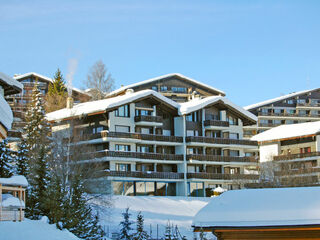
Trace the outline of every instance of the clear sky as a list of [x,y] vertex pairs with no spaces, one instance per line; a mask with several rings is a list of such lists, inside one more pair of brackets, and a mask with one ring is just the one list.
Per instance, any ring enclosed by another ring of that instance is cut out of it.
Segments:
[[74,87],[81,87],[90,67],[99,59],[105,63],[115,80],[117,87],[169,73],[178,72],[222,90],[226,92],[228,98],[238,105],[244,106],[292,92],[312,88],[320,87],[320,1],[269,0],[261,1],[232,0],[227,1],[203,0],[184,1],[168,0],[126,0],[104,1],[92,0],[88,1],[76,0],[47,1],[43,0],[30,1],[0,0],[0,71],[12,76],[16,73],[36,72],[51,77],[58,67],[67,75],[69,62],[73,59],[78,60],[73,82]]

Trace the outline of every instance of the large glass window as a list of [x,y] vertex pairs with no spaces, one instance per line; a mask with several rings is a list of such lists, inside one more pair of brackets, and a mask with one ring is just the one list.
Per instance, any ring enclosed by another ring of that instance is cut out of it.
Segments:
[[160,87],[161,91],[162,92],[166,92],[168,90],[167,86],[162,86]]
[[187,88],[185,87],[171,87],[171,90],[176,93],[186,93],[187,92]]
[[118,151],[122,151],[129,152],[130,150],[130,145],[126,145],[116,144],[115,146],[115,150]]
[[148,110],[136,109],[135,111],[135,115],[138,116],[151,116],[153,111]]
[[123,164],[117,163],[116,166],[116,171],[130,171],[130,164]]
[[115,111],[115,116],[118,117],[130,117],[129,105],[125,105],[120,107],[116,110]]
[[204,195],[204,183],[200,182],[189,182],[188,184],[188,188],[189,196],[199,197],[203,197]]
[[153,146],[149,145],[138,145],[137,148],[137,152],[147,153],[149,152],[153,152]]
[[238,118],[234,117],[229,115],[227,119],[230,125],[238,125]]

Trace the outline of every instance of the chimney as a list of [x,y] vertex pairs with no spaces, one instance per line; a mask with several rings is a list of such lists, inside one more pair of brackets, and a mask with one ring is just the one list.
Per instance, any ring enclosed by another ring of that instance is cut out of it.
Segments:
[[69,109],[73,108],[73,98],[72,97],[68,97],[67,100],[67,106],[65,106]]

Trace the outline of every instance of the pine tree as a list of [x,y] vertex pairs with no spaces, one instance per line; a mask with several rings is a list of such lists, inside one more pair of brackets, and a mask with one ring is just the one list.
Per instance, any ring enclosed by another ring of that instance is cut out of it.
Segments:
[[41,99],[41,95],[38,89],[37,82],[33,89],[33,90],[31,103],[26,114],[25,142],[28,149],[29,167],[30,165],[29,172],[26,177],[27,177],[29,184],[27,194],[28,192],[28,200],[26,208],[26,215],[32,219],[38,219],[42,216],[46,216],[48,212],[45,206],[45,202],[47,197],[47,189],[49,178],[49,174],[48,162],[50,155],[51,146],[49,126],[45,118],[45,114]]
[[148,234],[144,229],[144,221],[143,216],[140,211],[137,216],[137,227],[136,232],[133,236],[133,240],[146,240],[150,239],[149,235]]
[[131,226],[134,223],[130,221],[130,218],[131,214],[129,212],[129,208],[126,208],[126,211],[123,213],[122,213],[124,220],[120,222],[121,227],[120,234],[120,239],[123,240],[131,240],[132,238],[130,231],[133,230]]
[[46,101],[45,105],[46,111],[47,113],[61,109],[66,107],[67,94],[66,89],[65,82],[62,74],[59,68],[56,72],[52,83],[49,84],[48,92],[45,99]]
[[7,141],[6,140],[2,140],[4,141],[0,142],[0,177],[3,178],[7,178],[12,176],[14,171],[14,169],[11,163],[13,162],[14,158],[14,156],[12,150],[9,149],[7,145]]
[[28,155],[28,148],[24,138],[18,145],[18,151],[16,155],[16,165],[17,169],[16,171],[18,175],[20,175],[27,176],[29,172]]
[[166,226],[164,236],[164,240],[172,240],[172,230],[169,220]]
[[91,207],[88,205],[84,196],[84,188],[80,176],[75,176],[72,180],[72,184],[71,184],[68,197],[64,203],[64,206],[63,206],[65,214],[62,220],[62,224],[63,228],[66,228],[80,238],[88,240],[98,240],[103,239],[104,233],[101,227],[98,223],[98,216],[93,215]]

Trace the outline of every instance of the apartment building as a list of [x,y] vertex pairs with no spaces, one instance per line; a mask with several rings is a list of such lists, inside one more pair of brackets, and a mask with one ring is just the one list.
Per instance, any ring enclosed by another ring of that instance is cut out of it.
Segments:
[[291,124],[307,122],[320,121],[320,89],[316,88],[318,89],[306,90],[297,92],[286,95],[244,107],[244,108],[252,113],[258,117],[257,124],[249,126],[245,126],[244,131],[244,137],[248,139],[253,136],[264,131],[277,126],[285,124]]
[[251,139],[259,142],[260,161],[263,162],[273,161],[274,165],[272,166],[276,169],[275,176],[280,180],[279,183],[283,185],[296,186],[300,186],[319,185],[320,181],[320,121],[312,122],[279,126],[271,129],[252,137]]
[[[102,163],[102,169],[97,170],[96,179],[91,179],[94,186],[104,186],[104,189],[111,189],[112,194],[127,195],[193,196],[210,196],[212,189],[219,186],[229,189],[241,188],[245,183],[258,181],[257,168],[258,161],[254,154],[257,149],[257,142],[243,139],[243,126],[256,124],[256,116],[232,103],[217,91],[213,95],[205,97],[193,92],[189,101],[179,102],[173,101],[174,97],[170,98],[161,92],[150,89],[140,89],[136,91],[131,88],[126,88],[125,92],[106,99],[97,101],[77,104],[72,107],[47,114],[47,118],[52,124],[52,130],[55,136],[71,137],[80,136],[77,145],[91,146],[91,151],[85,151],[79,159],[78,164],[92,164],[97,162]],[[182,79],[177,79],[175,85],[187,83]],[[162,84],[170,85],[164,80]]]
[[[10,145],[14,148],[15,142],[20,140],[21,136],[21,132],[25,125],[25,114],[30,103],[32,99],[32,91],[36,82],[37,82],[39,90],[43,97],[48,93],[49,84],[54,81],[50,78],[34,72],[24,74],[17,74],[14,76],[14,80],[22,84],[23,91],[13,93],[6,95],[6,99],[13,111],[14,120],[12,125],[12,129],[8,132],[9,141],[14,143]],[[84,92],[78,89],[74,88],[72,90],[72,95],[76,103],[83,102],[90,100],[90,96]]]
[[11,125],[13,120],[13,116],[12,111],[9,104],[6,102],[5,97],[11,94],[17,94],[22,91],[23,87],[21,83],[17,82],[16,80],[1,72],[0,73],[0,140],[7,138],[8,132],[11,128]]

